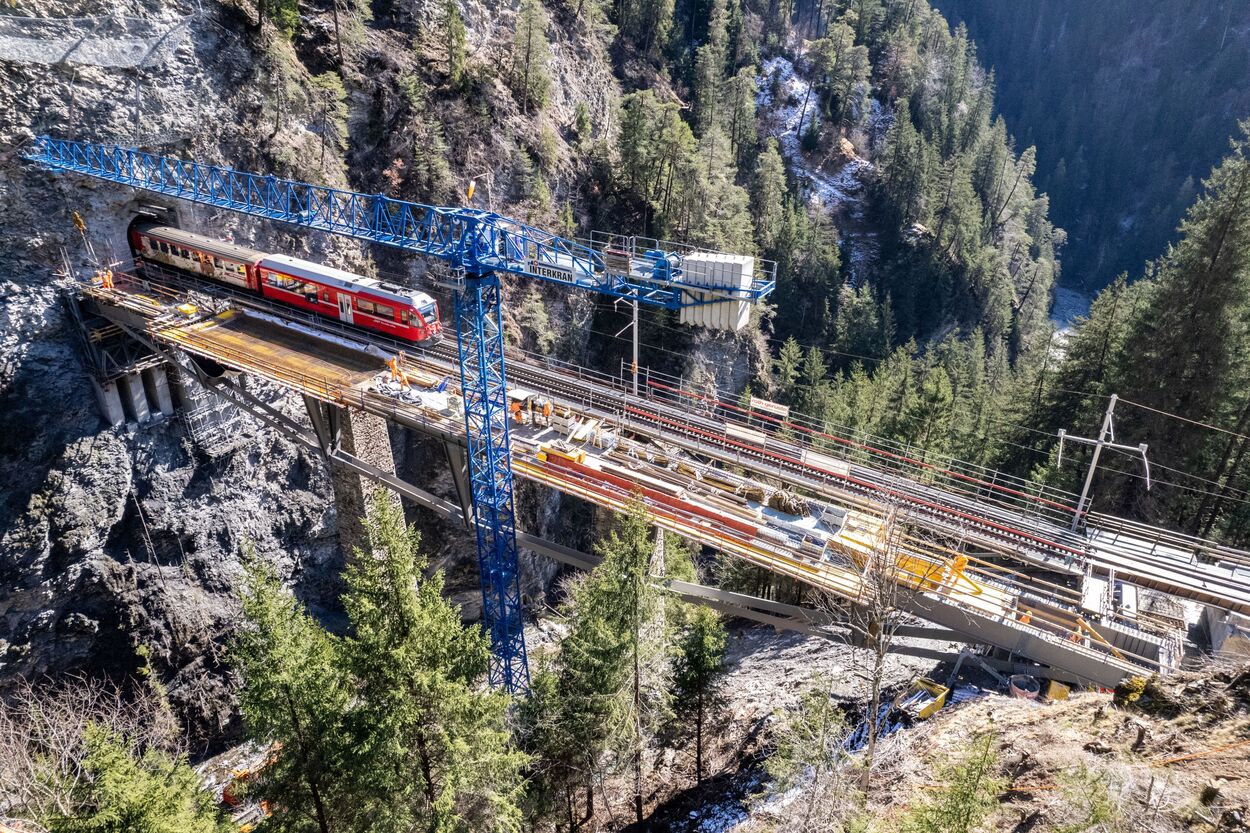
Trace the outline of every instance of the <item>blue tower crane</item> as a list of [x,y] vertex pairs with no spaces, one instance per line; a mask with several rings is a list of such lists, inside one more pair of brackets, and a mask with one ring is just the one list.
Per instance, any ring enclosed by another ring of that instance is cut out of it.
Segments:
[[492,645],[491,683],[515,692],[528,687],[507,412],[505,363],[500,301],[500,275],[518,275],[674,310],[729,301],[755,303],[768,295],[775,287],[775,267],[766,266],[731,287],[690,281],[680,266],[692,249],[619,235],[600,235],[590,244],[565,239],[492,212],[466,207],[435,207],[163,156],[131,148],[40,136],[25,158],[51,171],[77,173],[160,194],[275,221],[390,246],[437,259],[452,268],[456,328],[484,618]]

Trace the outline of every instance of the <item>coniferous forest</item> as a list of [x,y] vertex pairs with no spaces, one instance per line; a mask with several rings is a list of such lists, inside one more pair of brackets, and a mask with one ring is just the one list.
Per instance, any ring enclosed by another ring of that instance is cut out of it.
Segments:
[[1038,147],[1037,187],[1052,197],[1052,219],[1069,233],[1064,253],[1064,283],[1093,293],[1123,272],[1136,273],[1176,237],[1177,220],[1200,192],[1201,182],[1227,150],[1227,140],[1250,110],[1250,67],[1244,57],[1250,45],[1250,8],[1235,0],[1202,0],[1192,3],[1070,3],[1059,0],[1013,4],[968,0],[941,0],[936,4],[954,25],[965,22],[987,68],[994,70],[998,89],[997,106],[1022,142]]
[[[519,833],[519,831],[650,830],[654,814],[672,810],[672,830],[989,831],[1245,830],[1240,810],[1225,799],[1248,782],[1206,757],[1207,771],[1163,769],[1233,748],[1250,732],[1250,678],[1244,671],[1201,689],[1192,711],[1158,677],[1129,679],[1101,706],[1077,696],[1090,679],[1064,671],[1074,703],[973,705],[932,735],[893,746],[877,734],[921,674],[981,674],[968,702],[1006,679],[981,660],[958,652],[949,667],[932,664],[975,631],[933,630],[899,595],[954,598],[960,580],[997,624],[1056,649],[1108,662],[1125,656],[1087,623],[1081,563],[1018,559],[902,517],[891,497],[816,513],[797,481],[766,481],[761,467],[661,532],[638,482],[685,497],[718,469],[656,435],[619,453],[613,472],[650,455],[691,481],[634,480],[634,496],[598,509],[589,490],[555,495],[518,475],[515,514],[526,529],[573,539],[584,572],[524,557],[528,689],[522,697],[491,686],[491,636],[479,624],[492,601],[479,591],[473,536],[416,504],[361,485],[358,537],[350,549],[330,467],[352,455],[247,423],[229,445],[100,425],[94,412],[50,441],[29,406],[0,409],[34,449],[0,471],[48,481],[4,494],[0,599],[0,825],[65,833],[192,832],[237,829],[225,816],[248,806],[258,833]],[[976,2],[976,0],[519,0],[501,11],[475,0],[209,0],[214,49],[235,57],[214,81],[248,126],[211,145],[200,123],[168,143],[179,152],[397,200],[487,208],[570,238],[606,229],[751,256],[776,263],[776,290],[741,333],[682,327],[678,314],[647,308],[638,324],[643,366],[688,386],[681,396],[789,407],[790,422],[769,439],[804,439],[851,462],[898,460],[918,493],[951,470],[980,487],[1043,491],[1068,513],[1090,465],[1090,447],[1068,443],[1059,434],[1095,437],[1112,407],[1115,438],[1091,479],[1093,510],[1250,548],[1250,17],[1234,0],[1209,1],[1187,21],[1180,4]],[[625,376],[630,310],[509,275],[503,321],[509,347]],[[396,252],[316,246],[287,228],[236,240],[348,261],[363,275],[436,283]],[[426,436],[389,434],[397,475],[450,495],[454,453]],[[760,522],[739,543],[738,559],[678,536],[709,528],[726,506]],[[1065,322],[1052,318],[1055,289],[1064,283],[1094,292],[1087,315]],[[298,402],[260,385],[248,401],[289,428]],[[210,787],[196,764],[232,746],[247,764]],[[59,376],[70,347],[30,350],[39,385]],[[698,815],[735,790],[741,807],[765,808],[704,827]],[[523,452],[544,463],[556,442],[550,405]],[[892,653],[898,627],[943,645],[902,661]],[[4,344],[24,343],[37,326],[5,311]],[[398,366],[360,383],[412,393]],[[1002,647],[1005,674],[1051,670]],[[1191,636],[1182,623],[1152,645],[1161,656]],[[1049,626],[1027,593],[1057,590]],[[48,309],[60,303],[56,289],[14,288]],[[1123,627],[1126,642],[1156,626],[1153,610]],[[1201,729],[1214,748],[1182,756],[1184,737]],[[827,538],[862,528],[866,543],[826,549]],[[68,245],[91,248],[80,214]],[[0,147],[0,176],[23,162]],[[43,202],[19,217],[42,230]],[[97,213],[122,211],[94,191]],[[0,265],[9,266],[10,241],[0,238]]]

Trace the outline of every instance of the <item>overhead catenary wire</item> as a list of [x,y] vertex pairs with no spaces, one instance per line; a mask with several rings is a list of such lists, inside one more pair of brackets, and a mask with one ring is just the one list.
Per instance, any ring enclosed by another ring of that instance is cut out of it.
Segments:
[[[1159,469],[1168,471],[1221,489],[1226,488],[1227,484],[1199,476],[1183,470],[1171,467],[1153,460],[1151,464],[1152,469]],[[1110,447],[1108,449],[1127,456],[1134,457],[1137,455],[1121,449]],[[1244,494],[1250,494],[1246,489],[1230,487],[1232,491]]]
[[1186,423],[1201,427],[1243,440],[1250,440],[1250,435],[1243,434],[1198,420],[1193,419],[1129,400],[1121,398],[1119,402]]
[[[1221,494],[1204,489],[1170,481],[1160,480],[1152,476],[1149,481],[1154,485],[1166,486],[1206,497],[1221,498]],[[1137,473],[1126,471],[1100,464],[1098,470],[1107,473],[1144,481],[1146,480],[1145,476]],[[1250,506],[1250,499],[1236,497],[1230,494],[1222,496],[1223,501]]]

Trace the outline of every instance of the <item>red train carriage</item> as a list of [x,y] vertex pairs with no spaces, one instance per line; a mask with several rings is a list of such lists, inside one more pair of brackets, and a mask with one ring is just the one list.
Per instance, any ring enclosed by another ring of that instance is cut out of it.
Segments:
[[270,255],[173,228],[151,224],[137,224],[131,227],[130,241],[137,265],[151,262],[252,291],[278,302],[410,341],[421,341],[442,335],[436,301],[426,293],[284,255]]
[[411,341],[419,341],[441,335],[437,304],[428,294],[284,255],[268,255],[256,265],[262,293],[267,298]]

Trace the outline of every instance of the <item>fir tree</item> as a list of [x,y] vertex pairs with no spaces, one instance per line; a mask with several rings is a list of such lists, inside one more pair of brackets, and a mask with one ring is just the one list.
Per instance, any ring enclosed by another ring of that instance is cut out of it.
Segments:
[[725,656],[726,636],[724,625],[720,615],[711,609],[700,606],[691,611],[690,620],[677,640],[673,679],[675,704],[679,714],[692,720],[694,724],[696,784],[703,782],[703,770],[705,726],[711,709],[717,701],[717,687]]
[[1005,783],[994,775],[996,760],[993,736],[985,735],[974,741],[964,753],[963,759],[955,758],[941,770],[945,785],[907,813],[901,824],[902,833],[968,833],[979,828],[997,804],[998,793]]
[[270,20],[286,39],[292,39],[297,30],[300,18],[298,0],[257,0],[258,28],[266,20]]
[[344,757],[350,744],[345,723],[351,694],[336,661],[337,640],[310,618],[267,566],[255,559],[249,565],[242,603],[245,622],[235,640],[233,656],[244,681],[238,695],[248,737],[259,745],[276,750],[261,772],[257,791],[271,803],[274,815],[268,824],[281,831],[315,830],[324,833],[349,830],[354,806],[348,786],[349,776]]
[[727,25],[726,0],[712,0],[708,18],[707,41],[697,48],[695,55],[693,92],[695,123],[701,135],[717,124],[720,117],[718,110],[725,73],[727,39]]
[[356,553],[345,574],[348,589],[343,600],[353,632],[343,645],[344,662],[354,678],[357,703],[350,714],[354,746],[350,768],[358,801],[374,829],[403,830],[418,827],[434,831],[512,831],[520,828],[521,769],[527,758],[512,747],[504,718],[509,699],[502,692],[485,690],[481,684],[489,663],[489,645],[484,632],[462,625],[458,610],[444,598],[441,571],[425,579],[416,532],[405,527],[399,508],[388,501],[379,501],[368,519],[370,551]]
[[592,137],[592,130],[593,128],[589,110],[585,102],[579,100],[575,106],[573,126],[573,131],[579,142],[583,143],[589,141]]
[[531,102],[540,110],[546,104],[550,88],[549,64],[551,55],[546,33],[549,23],[549,18],[540,0],[522,0],[516,19],[513,40],[512,84],[514,93],[520,100],[523,113],[529,113]]
[[755,219],[756,240],[764,251],[771,252],[776,244],[781,231],[784,214],[784,201],[786,194],[785,170],[776,139],[769,138],[765,144],[764,150],[759,154],[754,171],[752,194],[752,209]]
[[452,89],[459,89],[463,81],[466,59],[465,48],[466,32],[458,0],[445,0],[443,29],[447,54],[448,82]]
[[86,755],[82,762],[83,777],[73,795],[75,806],[73,815],[53,817],[48,824],[49,833],[225,833],[234,829],[217,809],[215,800],[184,758],[173,758],[155,749],[137,750],[119,735],[97,726],[88,725],[85,739]]
[[[1243,136],[1232,142],[1232,151],[1204,183],[1204,191],[1180,225],[1181,241],[1166,253],[1157,267],[1158,274],[1125,340],[1123,361],[1124,397],[1159,410],[1202,421],[1225,421],[1247,378],[1246,346],[1250,341],[1250,123],[1242,122]],[[1171,418],[1149,412],[1137,412],[1120,427],[1135,426],[1160,462],[1189,471],[1202,471],[1206,433],[1176,424]]]
[[778,356],[774,361],[774,373],[778,390],[778,397],[787,402],[792,399],[795,385],[799,380],[803,358],[802,346],[791,336],[783,344]]
[[754,67],[743,67],[725,84],[725,130],[729,138],[731,154],[736,166],[741,166],[749,162],[757,147],[756,103],[756,73]]
[[643,748],[668,714],[667,635],[655,588],[650,583],[651,558],[655,545],[646,509],[636,500],[626,514],[618,516],[608,537],[595,548],[603,561],[574,589],[569,609],[570,633],[562,642],[555,672],[555,692],[560,711],[558,732],[545,735],[548,748],[567,752],[562,759],[548,762],[547,776],[562,787],[569,818],[576,816],[574,792],[579,784],[585,791],[585,818],[594,816],[593,779],[602,767],[608,750],[616,750],[629,765],[634,789],[635,817],[642,817]]

